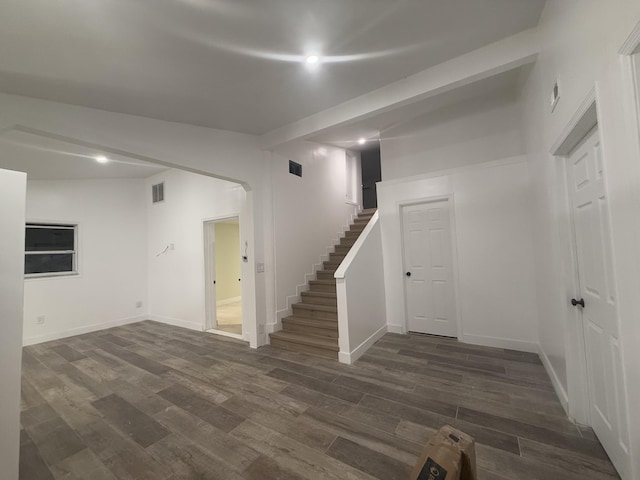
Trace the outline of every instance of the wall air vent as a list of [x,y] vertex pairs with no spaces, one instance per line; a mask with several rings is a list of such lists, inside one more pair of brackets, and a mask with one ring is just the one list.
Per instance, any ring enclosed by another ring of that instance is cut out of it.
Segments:
[[164,201],[164,182],[158,184],[152,185],[152,203],[158,203]]
[[552,113],[555,109],[558,102],[560,98],[560,85],[558,81],[556,81],[552,89],[550,99],[551,109]]
[[302,177],[302,165],[291,160],[289,160],[289,173]]

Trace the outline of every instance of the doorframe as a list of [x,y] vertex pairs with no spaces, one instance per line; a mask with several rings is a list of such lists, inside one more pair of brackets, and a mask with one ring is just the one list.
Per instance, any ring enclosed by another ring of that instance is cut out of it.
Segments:
[[454,194],[448,194],[446,195],[440,195],[424,197],[408,200],[404,200],[397,203],[397,209],[400,221],[401,250],[402,260],[402,269],[400,273],[400,277],[403,285],[404,315],[402,326],[405,334],[409,332],[408,325],[407,291],[405,279],[405,240],[404,231],[403,208],[408,206],[433,203],[443,201],[448,201],[449,209],[451,253],[452,255],[452,266],[455,312],[454,319],[456,323],[457,339],[463,341],[464,336],[461,309],[458,266],[457,232],[456,230]]
[[[627,145],[626,154],[640,161],[640,20],[638,20],[618,51],[623,79],[623,87],[621,91],[625,99],[630,98],[632,102],[623,102],[626,107],[624,113],[626,122],[633,134],[633,140]],[[627,418],[632,419],[630,408],[640,398],[638,386],[629,381],[629,371],[626,367],[628,358],[625,354],[625,345],[629,342],[633,343],[636,339],[640,338],[640,327],[634,327],[629,333],[629,326],[619,322],[620,334],[625,336],[627,341],[621,341],[623,375],[627,378],[625,403],[627,410]],[[631,476],[640,474],[640,456],[638,452],[638,444],[640,444],[640,429],[630,423],[627,430],[629,441],[629,469]],[[636,306],[631,312],[627,312],[633,319],[640,312]],[[635,232],[636,241],[640,239],[640,229],[636,227]],[[638,205],[638,195],[634,196],[635,205]]]
[[[556,174],[559,190],[557,200],[568,214],[561,219],[558,215],[559,231],[569,237],[569,242],[563,250],[564,285],[575,295],[578,291],[579,285],[576,238],[568,187],[567,162],[570,154],[591,130],[599,124],[597,83],[589,92],[552,147],[550,152],[556,161]],[[559,382],[553,382],[559,397],[565,399],[568,416],[581,424],[590,425],[590,413],[589,380],[584,327],[581,314],[574,309],[569,310],[568,305],[566,298],[564,314],[567,381],[567,391],[564,392]]]
[[[242,240],[241,219],[241,213],[234,213],[227,215],[202,219],[203,232],[202,236],[203,240],[204,262],[205,317],[205,330],[215,330],[219,332],[217,329],[216,308],[216,299],[211,290],[208,286],[215,276],[215,239],[213,252],[208,248],[210,236],[214,230],[216,224],[227,220],[238,219],[239,236]],[[242,312],[242,335],[237,335],[224,332],[219,333],[223,335],[243,339],[245,331],[245,310],[243,307]],[[240,274],[242,279],[242,268]],[[244,295],[242,300],[244,306]]]

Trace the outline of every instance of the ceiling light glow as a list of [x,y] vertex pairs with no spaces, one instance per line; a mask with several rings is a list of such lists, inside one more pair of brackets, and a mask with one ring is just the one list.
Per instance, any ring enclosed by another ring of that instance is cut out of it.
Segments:
[[361,138],[358,140],[358,144],[363,145],[366,143],[366,139],[365,138]]
[[99,155],[101,156],[96,156],[95,159],[98,163],[103,163],[101,164],[108,163],[109,159],[105,156],[103,155]]
[[305,60],[307,64],[312,65],[318,63],[320,59],[318,55],[308,55]]

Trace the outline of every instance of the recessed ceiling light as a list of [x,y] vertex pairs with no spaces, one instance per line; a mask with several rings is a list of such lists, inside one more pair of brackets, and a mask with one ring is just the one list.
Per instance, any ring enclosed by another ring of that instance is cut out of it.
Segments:
[[100,155],[101,156],[96,156],[95,159],[98,163],[102,163],[103,164],[108,162],[109,160],[106,156]]
[[318,63],[320,59],[318,55],[310,55],[306,57],[306,63],[311,65],[314,64]]
[[361,146],[362,145],[366,143],[366,139],[362,137],[362,139],[361,137],[358,141],[358,142]]

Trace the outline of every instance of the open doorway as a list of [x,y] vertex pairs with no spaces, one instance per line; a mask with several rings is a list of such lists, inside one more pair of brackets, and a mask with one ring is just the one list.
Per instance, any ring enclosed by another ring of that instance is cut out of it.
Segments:
[[377,208],[377,197],[376,184],[381,181],[381,160],[380,147],[374,149],[362,151],[361,156],[362,182],[363,209]]
[[241,256],[239,216],[204,221],[205,275],[205,290],[207,321],[207,331],[214,333],[242,338],[242,329]]

